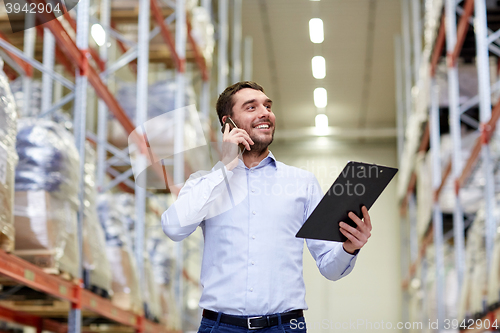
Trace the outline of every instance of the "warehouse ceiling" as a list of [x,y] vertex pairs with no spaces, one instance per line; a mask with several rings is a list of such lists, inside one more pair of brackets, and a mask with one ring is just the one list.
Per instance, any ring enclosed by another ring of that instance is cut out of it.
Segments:
[[[394,128],[396,123],[394,57],[394,37],[400,30],[400,2],[396,0],[323,0],[319,1],[299,0],[244,0],[243,5],[243,36],[253,36],[253,80],[263,85],[268,95],[274,101],[278,130],[289,132],[313,125],[317,111],[314,105],[313,92],[316,87],[325,87],[328,93],[328,104],[325,111],[329,118],[329,125],[347,130],[358,131],[368,129]],[[323,19],[325,40],[322,44],[313,44],[309,38],[308,22],[313,16]],[[311,60],[314,55],[322,55],[326,60],[326,78],[319,80],[312,77]]]

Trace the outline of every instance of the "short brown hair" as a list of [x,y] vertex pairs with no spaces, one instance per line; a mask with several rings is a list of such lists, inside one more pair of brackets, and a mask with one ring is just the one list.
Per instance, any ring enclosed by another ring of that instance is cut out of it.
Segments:
[[243,89],[248,88],[264,92],[264,88],[257,83],[252,81],[243,81],[234,84],[226,88],[219,96],[216,105],[216,109],[221,125],[223,125],[222,118],[227,115],[228,116],[232,116],[233,112],[232,109],[234,105],[233,96],[234,94]]

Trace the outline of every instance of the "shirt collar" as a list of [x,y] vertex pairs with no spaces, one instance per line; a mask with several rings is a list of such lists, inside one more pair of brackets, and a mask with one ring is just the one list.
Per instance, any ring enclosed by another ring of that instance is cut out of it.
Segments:
[[[269,164],[273,164],[274,168],[277,169],[277,161],[275,157],[270,150],[268,154],[256,167],[253,168],[260,168],[265,166]],[[238,165],[239,167],[246,168],[246,166],[243,161],[241,157],[238,163]]]

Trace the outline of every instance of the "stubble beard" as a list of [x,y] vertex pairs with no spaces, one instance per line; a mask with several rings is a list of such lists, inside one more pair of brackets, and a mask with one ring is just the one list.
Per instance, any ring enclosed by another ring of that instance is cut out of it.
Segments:
[[274,128],[271,137],[271,138],[268,142],[267,140],[265,141],[261,140],[258,138],[251,137],[251,138],[254,143],[255,144],[251,145],[251,153],[260,154],[264,152],[273,141],[274,137]]

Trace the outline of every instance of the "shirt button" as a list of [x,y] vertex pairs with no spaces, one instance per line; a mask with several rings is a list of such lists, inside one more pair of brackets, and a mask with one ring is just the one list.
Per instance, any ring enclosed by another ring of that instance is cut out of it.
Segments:
[[253,236],[252,235],[252,239],[255,239],[257,237]]
[[254,215],[256,215],[256,212],[254,211],[251,213]]
[[252,263],[250,264],[255,265],[255,262],[253,261],[250,262]]
[[221,179],[224,177],[221,175],[218,177]]
[[253,188],[251,191],[252,193],[256,191],[254,190]]
[[250,288],[250,292],[253,292],[253,288]]
[[255,171],[253,169],[249,171],[252,173]]

